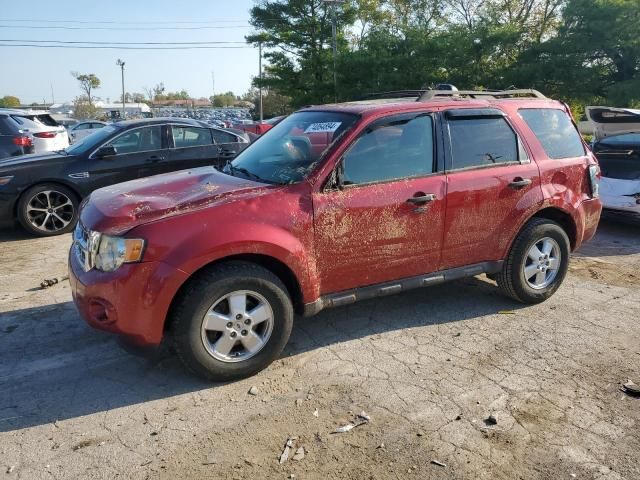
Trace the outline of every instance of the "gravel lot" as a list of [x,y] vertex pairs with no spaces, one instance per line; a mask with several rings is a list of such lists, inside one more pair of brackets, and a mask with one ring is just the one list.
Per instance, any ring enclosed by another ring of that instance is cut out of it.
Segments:
[[[500,296],[492,282],[480,277],[323,312],[317,317],[299,320],[283,357],[256,377],[229,384],[208,384],[188,375],[170,354],[151,360],[126,354],[111,335],[91,330],[77,316],[67,282],[42,291],[38,286],[43,279],[65,274],[69,238],[29,239],[16,232],[3,233],[0,245],[0,477],[29,479],[124,478],[227,478],[364,479],[640,479],[640,400],[619,391],[628,378],[640,382],[640,226],[604,222],[595,239],[574,256],[571,272],[560,291],[545,304],[525,308]],[[296,437],[291,455],[302,446],[305,458],[278,463],[287,438]],[[372,419],[346,433],[331,433],[363,410]],[[252,386],[257,387],[257,395],[247,393]],[[492,414],[496,425],[484,422]]]

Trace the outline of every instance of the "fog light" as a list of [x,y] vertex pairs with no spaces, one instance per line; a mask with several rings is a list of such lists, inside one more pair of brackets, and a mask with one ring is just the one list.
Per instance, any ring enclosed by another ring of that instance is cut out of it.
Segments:
[[114,324],[117,320],[117,314],[115,309],[111,303],[103,299],[94,298],[89,301],[88,312],[91,319],[96,322],[104,324]]

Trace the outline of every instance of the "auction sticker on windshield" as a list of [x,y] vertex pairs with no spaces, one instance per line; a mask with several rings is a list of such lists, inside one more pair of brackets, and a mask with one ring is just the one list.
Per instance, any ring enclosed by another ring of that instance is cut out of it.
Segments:
[[338,129],[342,122],[322,122],[320,123],[314,123],[309,125],[304,132],[305,134],[310,133],[333,133]]

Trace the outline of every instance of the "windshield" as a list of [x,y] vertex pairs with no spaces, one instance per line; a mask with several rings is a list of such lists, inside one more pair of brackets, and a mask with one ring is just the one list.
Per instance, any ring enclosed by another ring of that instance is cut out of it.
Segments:
[[242,152],[229,164],[225,167],[224,172],[230,175],[243,177],[266,183],[281,184],[291,184],[303,180],[316,166],[325,152],[337,139],[351,128],[358,118],[356,115],[329,111],[305,111],[291,114],[267,132],[256,142]]
[[97,130],[78,142],[73,144],[65,150],[68,154],[73,155],[85,153],[87,151],[98,146],[113,134],[120,129],[112,125],[108,125]]

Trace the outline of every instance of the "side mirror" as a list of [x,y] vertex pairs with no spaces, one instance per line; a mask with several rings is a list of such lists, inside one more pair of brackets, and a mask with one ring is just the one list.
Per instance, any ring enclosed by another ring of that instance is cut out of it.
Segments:
[[96,153],[96,157],[101,159],[104,158],[111,157],[117,155],[117,150],[115,147],[111,145],[107,145],[100,148]]

